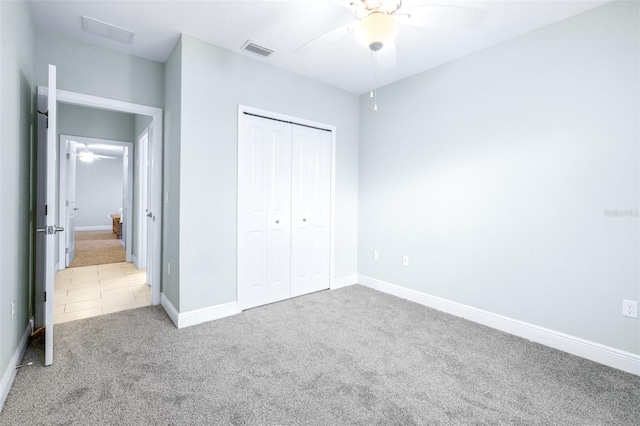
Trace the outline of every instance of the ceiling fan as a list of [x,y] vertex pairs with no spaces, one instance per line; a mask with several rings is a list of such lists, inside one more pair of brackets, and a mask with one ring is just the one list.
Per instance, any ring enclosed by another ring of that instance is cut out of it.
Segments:
[[396,50],[395,39],[398,29],[398,24],[426,28],[468,29],[480,26],[485,20],[487,16],[487,11],[470,7],[447,5],[422,4],[418,1],[410,2],[414,5],[403,9],[403,0],[353,0],[349,3],[342,1],[333,1],[338,4],[351,9],[355,17],[355,21],[329,31],[315,38],[296,49],[295,53],[303,55],[333,43],[354,32],[358,41],[368,47],[375,55],[379,68],[383,70],[393,68],[396,63]]
[[77,146],[84,146],[84,150],[77,152],[77,156],[79,160],[86,163],[90,163],[94,161],[94,160],[105,159],[115,160],[117,157],[96,154],[88,149],[93,145],[79,144]]

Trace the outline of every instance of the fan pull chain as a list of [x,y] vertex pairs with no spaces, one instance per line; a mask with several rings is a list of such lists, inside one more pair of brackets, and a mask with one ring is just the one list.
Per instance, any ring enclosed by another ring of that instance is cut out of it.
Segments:
[[374,103],[373,110],[376,111],[378,110],[377,105],[377,65],[376,67],[377,61],[377,51],[371,50],[372,54],[371,56],[372,60],[373,76],[373,88],[370,93],[370,97],[373,98]]

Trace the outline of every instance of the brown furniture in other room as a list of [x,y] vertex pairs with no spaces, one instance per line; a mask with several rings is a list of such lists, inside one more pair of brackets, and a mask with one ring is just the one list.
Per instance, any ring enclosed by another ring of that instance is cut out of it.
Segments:
[[122,239],[122,230],[121,215],[119,214],[112,214],[110,215],[111,217],[113,222],[112,227],[113,232],[115,233],[118,239]]

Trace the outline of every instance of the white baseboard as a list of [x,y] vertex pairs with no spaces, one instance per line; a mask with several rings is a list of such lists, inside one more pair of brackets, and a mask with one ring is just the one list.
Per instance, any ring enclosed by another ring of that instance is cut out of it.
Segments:
[[365,276],[359,275],[359,283],[367,287],[405,299],[412,301],[437,310],[453,315],[557,349],[583,358],[640,376],[640,355],[638,355],[549,329],[465,305]]
[[161,293],[161,305],[176,327],[178,327],[178,320],[179,314],[177,310],[173,305],[170,300],[166,297],[164,293]]
[[112,225],[102,225],[98,226],[81,226],[83,227],[77,226],[75,227],[75,231],[97,231],[108,230],[112,230]]
[[13,354],[0,379],[0,411],[1,411],[15,378],[17,371],[16,367],[22,359],[27,347],[29,337],[33,329],[33,320],[30,320],[26,328],[18,342]]
[[132,254],[131,257],[131,262],[136,268],[137,269],[142,269],[139,266],[138,257]]
[[162,292],[161,297],[161,304],[177,328],[183,328],[226,317],[237,314],[241,312],[239,309],[236,301],[181,313],[178,312],[166,296]]
[[333,290],[345,287],[359,283],[358,282],[358,275],[356,274],[346,276],[342,277],[333,279],[330,286],[330,289]]

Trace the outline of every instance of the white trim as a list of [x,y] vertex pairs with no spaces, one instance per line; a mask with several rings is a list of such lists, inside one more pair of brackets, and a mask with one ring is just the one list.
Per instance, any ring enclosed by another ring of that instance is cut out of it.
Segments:
[[75,232],[82,231],[107,231],[112,230],[112,225],[101,225],[97,226],[79,226],[75,227]]
[[152,208],[154,216],[153,232],[157,240],[153,248],[153,271],[150,271],[152,292],[152,305],[158,305],[161,301],[160,291],[162,274],[161,267],[162,225],[162,169],[163,147],[163,112],[162,108],[148,106],[90,95],[62,90],[57,90],[56,93],[58,102],[115,111],[151,116],[153,128],[158,130],[152,132],[149,142],[149,146],[153,159],[150,172],[154,186],[150,189],[152,193]]
[[27,347],[29,337],[33,329],[33,318],[28,323],[26,328],[18,342],[18,344],[13,353],[0,380],[0,411],[1,411],[15,378],[17,371],[16,367],[22,359]]
[[181,313],[177,311],[169,299],[162,292],[161,297],[161,304],[174,324],[179,329],[230,316],[240,313],[237,302],[231,302]]
[[227,303],[190,311],[184,313],[180,313],[178,317],[178,328],[182,328],[203,323],[206,322],[219,319],[237,314],[241,312],[238,308],[238,303],[234,301]]
[[74,105],[90,107],[128,113],[142,115],[153,116],[155,121],[155,115],[162,109],[155,107],[147,106],[128,102],[68,91],[59,89],[57,92],[57,98],[59,102]]
[[[239,143],[240,134],[243,124],[244,113],[256,114],[263,117],[286,121],[296,124],[304,125],[326,130],[331,132],[332,137],[331,142],[331,177],[330,200],[330,267],[329,276],[331,281],[329,285],[332,289],[333,281],[331,277],[335,277],[335,227],[336,173],[336,135],[337,131],[336,126],[296,117],[242,105],[238,105],[238,127],[237,138]],[[236,276],[236,294],[240,293],[238,286],[237,273]],[[236,257],[239,259],[238,244],[236,244]],[[238,306],[241,306],[241,300],[236,300]],[[238,235],[236,235],[236,242],[238,241]]]
[[139,266],[138,262],[138,258],[134,255],[132,253],[131,258],[131,262],[136,268],[137,269],[142,269]]
[[353,285],[358,283],[358,276],[357,274],[353,274],[351,275],[345,276],[338,278],[334,278],[332,281],[330,288],[331,290],[335,290],[341,288]]
[[577,337],[507,317],[403,287],[362,275],[359,275],[359,283],[367,287],[421,304],[440,311],[453,315],[520,337],[590,360],[640,376],[640,355],[634,354]]
[[161,293],[161,305],[176,327],[178,327],[178,322],[179,314],[177,310],[173,305],[170,300],[166,297],[164,293]]
[[[136,185],[138,204],[137,220],[138,224],[136,232],[137,238],[136,252],[138,260],[135,263],[138,269],[147,269],[148,251],[149,240],[147,236],[148,220],[147,213],[149,208],[148,204],[149,170],[149,141],[151,124],[145,127],[136,137],[136,168],[134,174]],[[143,138],[147,141],[143,144],[142,142]],[[147,274],[147,281],[149,281],[149,274]]]

